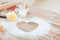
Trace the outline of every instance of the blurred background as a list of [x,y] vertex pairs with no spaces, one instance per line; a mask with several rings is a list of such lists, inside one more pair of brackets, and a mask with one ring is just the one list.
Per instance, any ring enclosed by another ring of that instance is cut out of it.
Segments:
[[[21,0],[26,3],[32,4],[41,8],[44,9],[50,10],[60,13],[60,0]],[[5,2],[16,1],[20,1],[18,0],[0,0],[1,2]]]

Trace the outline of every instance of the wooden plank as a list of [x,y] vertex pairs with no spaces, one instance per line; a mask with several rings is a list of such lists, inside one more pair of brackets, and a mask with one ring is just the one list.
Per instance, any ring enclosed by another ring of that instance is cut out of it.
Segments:
[[32,7],[31,5],[30,10],[33,14],[33,16],[35,16],[48,20],[48,22],[53,24],[58,25],[60,26],[60,14],[55,12],[53,12],[49,10],[41,9],[37,7],[32,6],[34,7]]

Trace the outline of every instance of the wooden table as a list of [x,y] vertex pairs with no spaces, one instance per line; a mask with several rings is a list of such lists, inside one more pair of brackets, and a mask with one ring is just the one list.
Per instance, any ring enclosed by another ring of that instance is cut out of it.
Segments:
[[[39,36],[39,37],[38,36],[36,40],[60,40],[60,25],[58,25],[56,24],[55,20],[58,20],[58,19],[54,19],[54,20],[50,19],[50,18],[55,17],[51,15],[60,15],[60,14],[55,14],[55,12],[47,11],[46,10],[36,9],[36,7],[33,10],[32,9],[30,9],[30,12],[33,13],[33,16],[37,16],[37,17],[44,18],[45,20],[48,20],[48,19],[53,22],[50,22],[48,21],[52,26],[51,30],[48,32],[49,33],[43,36]],[[2,40],[3,39],[3,40],[23,40],[24,39],[24,40],[32,40],[28,38],[18,38],[11,35],[7,33],[6,31],[2,33],[0,33],[0,39]],[[56,17],[59,17],[59,16],[56,16]],[[60,22],[60,19],[59,19],[59,22]],[[48,14],[46,15],[46,14]],[[33,7],[32,8],[33,8]],[[35,9],[36,9],[36,10]],[[32,10],[32,11],[31,10]],[[35,11],[35,12],[34,12]]]

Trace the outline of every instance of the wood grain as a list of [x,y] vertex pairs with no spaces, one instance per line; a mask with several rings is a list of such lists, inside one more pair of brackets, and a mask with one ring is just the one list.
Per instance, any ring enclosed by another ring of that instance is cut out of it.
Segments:
[[49,10],[41,9],[37,7],[31,6],[29,12],[30,10],[33,14],[33,16],[35,16],[48,20],[48,22],[53,24],[58,25],[60,26],[60,14],[55,12],[53,12]]

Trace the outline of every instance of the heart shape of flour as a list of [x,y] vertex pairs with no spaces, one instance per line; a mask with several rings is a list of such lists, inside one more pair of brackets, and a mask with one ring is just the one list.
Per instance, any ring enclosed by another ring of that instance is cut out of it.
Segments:
[[[16,21],[12,22],[8,22],[2,21],[0,24],[2,24],[4,28],[5,29],[6,29],[8,33],[14,36],[19,37],[27,37],[34,38],[32,37],[36,38],[38,36],[43,36],[48,33],[48,32],[51,28],[52,27],[51,24],[50,24],[43,19],[41,18],[36,17],[32,17],[28,19],[25,19],[19,18],[19,20],[15,22]],[[36,24],[34,24],[35,22]],[[37,26],[35,25],[37,24]],[[26,25],[27,25],[27,26],[26,27]],[[29,25],[30,25],[30,26],[29,27]]]
[[31,31],[38,27],[38,24],[34,22],[17,22],[17,24],[16,24],[19,29],[24,31],[27,32]]

